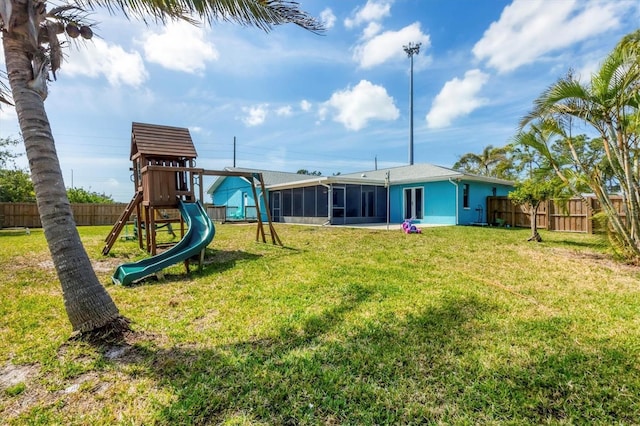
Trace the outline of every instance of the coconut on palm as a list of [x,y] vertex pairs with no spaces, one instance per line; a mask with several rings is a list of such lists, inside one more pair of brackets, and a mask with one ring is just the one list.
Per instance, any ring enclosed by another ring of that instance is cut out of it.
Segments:
[[62,34],[64,31],[65,33],[65,27],[63,23],[58,21],[52,22],[50,20],[53,29],[54,29],[56,34]]
[[85,39],[91,39],[93,36],[93,32],[91,28],[88,26],[84,25],[80,27],[80,35]]
[[65,29],[67,34],[72,38],[77,38],[80,34],[80,30],[77,25],[76,25],[72,23],[68,23]]

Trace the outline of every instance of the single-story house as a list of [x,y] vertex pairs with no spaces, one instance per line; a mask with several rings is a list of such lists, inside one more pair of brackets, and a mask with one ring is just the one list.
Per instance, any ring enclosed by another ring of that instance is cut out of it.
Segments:
[[[506,196],[513,188],[515,182],[489,177],[476,175],[430,164],[416,164],[404,166],[331,176],[314,176],[254,169],[229,168],[225,170],[262,173],[265,188],[268,193],[271,217],[274,222],[336,225],[370,223],[400,223],[407,219],[419,224],[462,225],[494,222],[486,210],[486,196]],[[227,206],[228,215],[233,216],[235,210],[242,218],[255,204],[250,180],[242,177],[218,177],[207,191],[214,205]],[[262,199],[260,186],[257,185],[258,198]],[[264,206],[261,201],[260,208],[265,220]]]

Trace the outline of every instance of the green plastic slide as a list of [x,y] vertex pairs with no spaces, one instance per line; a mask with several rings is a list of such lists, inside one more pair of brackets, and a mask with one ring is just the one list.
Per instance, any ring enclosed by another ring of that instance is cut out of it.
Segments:
[[195,203],[185,203],[179,199],[178,208],[188,228],[186,233],[179,243],[162,253],[133,263],[126,263],[118,266],[112,278],[115,284],[129,285],[133,282],[155,273],[167,267],[185,260],[200,253],[212,241],[215,234],[215,228],[211,220],[208,216],[203,206],[199,201]]

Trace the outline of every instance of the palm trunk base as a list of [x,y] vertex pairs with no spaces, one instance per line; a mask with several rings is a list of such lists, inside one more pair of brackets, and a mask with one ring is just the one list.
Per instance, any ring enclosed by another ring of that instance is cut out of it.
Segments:
[[115,318],[103,326],[84,332],[74,332],[71,337],[72,340],[82,340],[95,345],[112,344],[122,342],[127,334],[132,332],[129,319],[120,315]]
[[529,241],[542,242],[542,239],[539,233],[537,231],[527,240]]

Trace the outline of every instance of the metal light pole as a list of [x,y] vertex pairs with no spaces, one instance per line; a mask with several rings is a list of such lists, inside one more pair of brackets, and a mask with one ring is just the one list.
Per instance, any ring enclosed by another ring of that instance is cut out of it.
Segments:
[[404,45],[403,48],[406,53],[410,59],[411,66],[410,71],[410,124],[409,147],[409,165],[413,165],[414,161],[413,136],[413,56],[419,53],[421,42],[415,43],[410,42],[408,45]]

